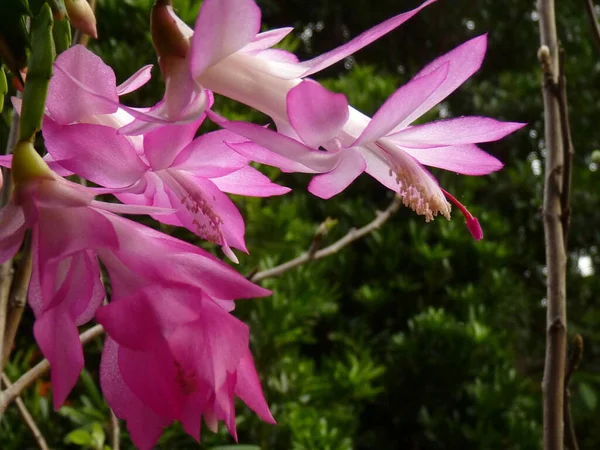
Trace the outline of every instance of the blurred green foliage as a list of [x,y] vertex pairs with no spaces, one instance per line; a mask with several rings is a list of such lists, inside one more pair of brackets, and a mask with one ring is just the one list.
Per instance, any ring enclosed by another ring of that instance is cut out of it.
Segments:
[[[481,71],[422,120],[473,114],[529,123],[526,129],[484,148],[505,162],[505,169],[488,177],[468,177],[434,170],[442,185],[470,207],[484,228],[485,240],[473,242],[459,214],[449,222],[439,219],[429,224],[405,208],[375,233],[334,255],[262,283],[275,293],[267,299],[238,302],[236,314],[252,327],[252,349],[277,426],[265,425],[240,403],[238,418],[240,445],[235,445],[222,426],[217,434],[203,432],[202,448],[217,450],[482,449],[531,450],[541,448],[541,388],[545,332],[545,274],[541,205],[544,150],[536,15],[532,1],[438,1],[384,39],[325,72],[320,79],[331,89],[345,93],[354,107],[371,115],[386,97],[432,59],[477,34],[489,32],[489,50]],[[576,148],[568,272],[569,330],[584,335],[586,356],[572,383],[573,413],[581,449],[599,449],[598,398],[600,387],[600,310],[597,306],[600,228],[598,179],[600,55],[594,52],[582,2],[557,2],[560,37],[565,48],[573,138]],[[338,221],[324,239],[324,246],[373,218],[375,209],[384,209],[393,196],[365,174],[343,193],[327,202],[307,194],[308,176],[284,174],[265,167],[265,173],[295,190],[287,196],[270,199],[235,198],[246,220],[249,256],[242,255],[239,270],[245,274],[284,262],[307,250],[317,226],[329,217]],[[304,59],[330,49],[389,16],[417,5],[418,1],[316,0],[260,1],[265,29],[293,25],[297,32],[283,44]],[[47,380],[40,380],[23,398],[53,448],[103,449],[110,444],[110,415],[98,389],[97,378],[101,341],[87,348],[87,369],[67,404],[56,414],[50,410]],[[116,70],[120,82],[144,64],[155,62],[147,24],[152,0],[98,0],[98,40],[89,46]],[[3,450],[35,448],[34,441],[14,408],[10,408],[0,425]],[[39,358],[31,333],[32,317],[26,317],[8,373],[14,380]],[[157,67],[151,83],[123,99],[131,105],[150,106],[164,93]],[[177,423],[165,431],[158,448],[172,450],[198,448]],[[266,117],[218,97],[215,108],[228,116],[266,122]],[[193,25],[199,6],[198,0],[175,0],[176,8],[184,20]],[[1,132],[5,143],[10,111],[4,111]],[[193,242],[191,233],[162,227]],[[123,430],[122,449],[134,448]]]

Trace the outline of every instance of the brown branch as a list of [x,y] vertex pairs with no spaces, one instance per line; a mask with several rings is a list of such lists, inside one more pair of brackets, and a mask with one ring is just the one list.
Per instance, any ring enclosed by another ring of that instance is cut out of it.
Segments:
[[[0,373],[2,373],[3,367],[3,358],[4,338],[8,314],[8,308],[11,286],[13,278],[13,259],[4,262],[0,266]],[[13,108],[10,130],[6,147],[5,152],[7,154],[11,153],[16,144],[19,133],[19,116]],[[0,194],[0,208],[8,203],[12,194],[12,182],[9,171],[2,167],[2,174],[4,181]],[[17,97],[22,98],[21,92],[17,92]]]
[[592,33],[595,46],[600,54],[600,27],[596,18],[593,1],[591,0],[585,0],[586,10],[590,25]]
[[564,450],[564,379],[565,375],[567,319],[566,310],[566,257],[561,203],[561,191],[563,186],[564,158],[560,106],[556,93],[559,89],[559,54],[554,5],[554,0],[538,0],[541,47],[538,52],[544,76],[543,91],[545,127],[545,141],[547,152],[545,164],[544,215],[545,246],[547,273],[547,314],[546,351],[543,384],[544,450]]
[[377,211],[375,219],[363,227],[358,229],[352,229],[343,237],[334,243],[320,250],[314,251],[308,251],[293,259],[276,267],[255,273],[249,280],[257,282],[267,278],[277,277],[294,268],[313,260],[318,260],[338,252],[343,248],[353,242],[369,234],[380,227],[399,209],[402,204],[402,199],[396,195],[390,205],[383,211]]
[[569,385],[573,374],[578,368],[583,356],[583,340],[580,334],[574,336],[572,343],[572,349],[569,357],[569,361],[565,372],[564,409],[565,437],[565,449],[570,450],[579,450],[578,442],[576,436],[574,424],[571,412],[571,407],[570,403],[571,395]]
[[[45,439],[35,421],[27,409],[23,401],[20,397],[17,397],[15,402],[23,419],[32,433],[37,443],[40,450],[50,450]],[[2,382],[9,388],[13,385],[5,373],[2,373],[1,378]]]
[[[48,360],[44,359],[20,377],[11,387],[0,393],[0,416],[3,414],[9,404],[13,401],[20,395],[22,391],[32,384],[38,378],[43,375],[51,368]],[[82,345],[86,344],[95,338],[103,334],[105,329],[100,325],[95,325],[81,334],[80,339]]]
[[27,300],[27,295],[32,269],[31,246],[31,238],[27,234],[25,241],[20,263],[15,271],[10,293],[4,339],[2,350],[2,358],[0,362],[0,369],[2,369],[7,362],[16,337],[18,329]]
[[111,444],[112,450],[120,450],[120,427],[119,420],[112,409],[110,409],[110,420]]

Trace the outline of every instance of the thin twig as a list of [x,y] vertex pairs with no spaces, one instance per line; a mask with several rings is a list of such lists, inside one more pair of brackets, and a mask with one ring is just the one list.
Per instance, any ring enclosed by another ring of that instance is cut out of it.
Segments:
[[564,157],[560,107],[556,93],[559,85],[559,53],[554,6],[554,0],[538,0],[538,5],[541,47],[538,52],[544,76],[543,90],[545,129],[545,141],[547,152],[545,164],[544,215],[545,246],[547,273],[547,312],[546,351],[543,384],[544,450],[564,450],[564,379],[565,375],[567,322],[566,305],[566,257],[562,216],[561,191],[563,187]]
[[[45,439],[35,421],[27,409],[23,401],[20,397],[17,397],[15,402],[18,408],[23,419],[31,431],[37,443],[40,450],[50,450]],[[3,383],[9,388],[13,385],[10,380],[6,374],[2,372],[1,378]]]
[[[8,306],[11,287],[13,276],[13,260],[11,259],[0,264],[0,374],[3,369],[3,358],[4,338],[6,327],[8,312]],[[11,153],[16,144],[19,133],[19,117],[14,108],[11,123],[5,154]],[[6,205],[10,199],[12,192],[12,182],[9,171],[2,167],[2,174],[4,183],[0,192],[0,207]],[[17,92],[17,97],[22,98],[21,92]]]
[[112,450],[120,450],[120,427],[119,420],[112,409],[110,409],[110,420],[111,442]]
[[585,0],[586,10],[592,32],[594,43],[599,53],[600,53],[600,27],[596,18],[594,7],[593,0]]
[[307,251],[294,259],[270,269],[255,273],[249,280],[257,282],[267,278],[277,277],[294,268],[313,260],[318,260],[336,253],[346,246],[379,228],[399,209],[402,204],[402,200],[399,196],[395,196],[393,201],[384,211],[376,213],[375,219],[363,227],[358,229],[352,229],[343,237],[334,243],[322,249],[311,253]]
[[579,450],[578,442],[576,436],[574,424],[571,412],[571,408],[570,401],[571,397],[570,388],[570,382],[573,374],[578,368],[583,356],[583,340],[580,334],[574,336],[572,343],[572,349],[569,357],[569,361],[565,371],[564,410],[565,436],[565,449],[570,450]]
[[0,362],[0,369],[4,367],[9,357],[27,301],[27,293],[32,271],[31,242],[31,236],[28,234],[25,239],[20,263],[15,271],[8,304],[8,308],[2,353],[2,358]]
[[563,142],[563,158],[564,162],[563,179],[561,194],[561,201],[563,234],[565,249],[567,253],[568,237],[568,233],[570,226],[571,214],[570,197],[571,193],[572,171],[572,164],[574,156],[574,148],[571,136],[568,108],[567,91],[567,83],[564,65],[565,53],[563,48],[559,49],[559,74],[557,94],[557,99],[559,104],[561,131]]
[[[46,359],[44,359],[20,377],[11,387],[0,393],[0,417],[4,412],[8,405],[18,397],[24,389],[25,389],[37,379],[48,371],[50,367],[50,362]],[[95,325],[81,334],[80,337],[81,344],[84,345],[104,333],[104,328],[100,325]]]

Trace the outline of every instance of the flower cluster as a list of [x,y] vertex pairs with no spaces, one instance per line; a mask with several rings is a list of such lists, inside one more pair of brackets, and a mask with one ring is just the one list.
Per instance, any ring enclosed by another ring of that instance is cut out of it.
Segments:
[[[414,121],[447,97],[480,67],[486,48],[486,36],[478,36],[432,62],[400,89],[396,90],[371,119],[350,106],[343,94],[331,92],[308,77],[343,59],[401,25],[435,0],[385,21],[338,48],[302,63],[293,53],[272,47],[290,33],[291,27],[260,32],[261,12],[253,0],[204,0],[193,31],[175,15],[169,1],[157,1],[152,12],[151,32],[165,83],[164,99],[150,109],[123,105],[119,97],[136,90],[150,79],[150,66],[144,67],[119,86],[114,73],[99,57],[79,45],[58,56],[49,88],[42,131],[48,154],[42,159],[28,143],[18,145],[12,158],[1,158],[0,164],[11,166],[15,189],[11,202],[0,212],[0,260],[8,260],[18,251],[27,229],[31,230],[34,268],[28,298],[36,316],[34,335],[50,363],[55,408],[60,407],[75,383],[84,363],[77,327],[95,318],[108,331],[100,371],[103,393],[117,416],[124,419],[138,448],[151,449],[165,426],[178,419],[189,434],[199,439],[202,418],[213,431],[221,419],[235,438],[234,397],[239,397],[265,421],[273,423],[248,346],[249,328],[231,314],[236,299],[267,296],[270,292],[246,280],[226,264],[198,248],[117,215],[146,213],[162,223],[184,227],[204,239],[218,245],[231,261],[238,262],[234,249],[246,252],[243,217],[227,194],[265,197],[286,194],[290,189],[276,184],[249,164],[255,162],[313,175],[308,191],[325,200],[340,193],[365,171],[402,198],[404,204],[429,221],[439,214],[450,218],[451,202],[458,206],[476,240],[483,236],[479,223],[454,197],[441,188],[425,165],[469,175],[484,175],[500,169],[502,164],[475,144],[500,139],[523,125],[481,117],[463,117],[416,125]],[[268,114],[277,129],[227,119],[213,111],[215,92]],[[200,124],[208,118],[222,129],[195,137]],[[76,174],[99,187],[83,187],[61,177]],[[100,262],[105,267],[111,286],[110,302],[106,301]],[[108,203],[95,200],[97,194],[112,194],[123,203]]]

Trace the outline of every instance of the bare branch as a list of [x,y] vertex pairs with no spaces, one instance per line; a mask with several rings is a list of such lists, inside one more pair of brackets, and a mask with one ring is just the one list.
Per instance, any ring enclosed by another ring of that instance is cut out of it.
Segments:
[[20,262],[16,270],[15,270],[8,303],[6,325],[2,350],[2,357],[0,361],[0,369],[1,371],[8,360],[18,329],[27,300],[27,295],[32,269],[31,246],[31,238],[27,234],[25,241]]
[[[21,392],[33,383],[37,379],[48,371],[50,367],[49,361],[45,359],[39,363],[24,374],[16,381],[15,381],[11,387],[0,393],[0,416],[3,414],[9,404],[17,398],[21,393]],[[104,328],[100,325],[95,325],[81,334],[80,337],[81,344],[84,345],[104,333]]]
[[564,409],[565,437],[565,449],[570,450],[580,450],[576,436],[574,424],[571,412],[570,402],[571,396],[569,384],[573,374],[578,368],[583,356],[583,340],[580,334],[574,336],[572,343],[572,349],[569,357],[569,361],[565,372]]
[[313,260],[318,260],[338,252],[346,246],[372,232],[380,227],[399,209],[402,204],[402,200],[399,196],[395,196],[393,201],[384,211],[376,213],[376,218],[363,227],[358,229],[352,229],[343,237],[334,243],[320,250],[314,251],[307,251],[296,258],[280,265],[254,274],[249,280],[257,282],[267,278],[277,277],[294,268]]
[[562,192],[564,188],[564,146],[563,125],[561,121],[561,108],[557,93],[560,89],[559,53],[554,6],[554,0],[538,0],[541,47],[538,52],[544,76],[543,92],[545,125],[545,142],[547,149],[547,155],[545,163],[544,222],[547,275],[547,314],[546,351],[543,383],[542,384],[544,409],[544,450],[564,450],[564,379],[565,375],[567,322],[566,307],[566,270],[565,231],[563,227]]
[[[15,402],[18,408],[23,419],[31,431],[37,443],[40,450],[50,450],[45,439],[35,421],[27,409],[23,401],[20,397],[17,397]],[[9,388],[13,385],[5,373],[2,373],[1,378],[3,383]]]
[[110,411],[110,420],[111,444],[112,450],[120,450],[120,427],[119,420],[112,409]]
[[594,43],[599,53],[600,53],[600,27],[596,18],[593,1],[591,0],[585,0],[586,10],[592,32]]

